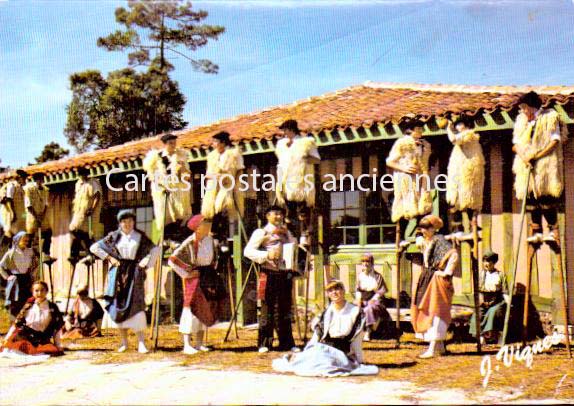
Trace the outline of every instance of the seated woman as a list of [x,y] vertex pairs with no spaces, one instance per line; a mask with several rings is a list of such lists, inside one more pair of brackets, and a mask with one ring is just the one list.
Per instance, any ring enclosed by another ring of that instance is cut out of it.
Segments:
[[374,266],[374,258],[372,254],[367,253],[362,256],[361,262],[362,264],[362,269],[357,276],[356,303],[362,308],[365,315],[365,324],[366,330],[363,340],[370,341],[371,333],[377,329],[381,320],[387,316],[388,320],[388,314],[383,303],[384,294],[388,291],[382,275],[375,271]]
[[361,308],[345,301],[345,288],[341,281],[333,280],[326,287],[327,293],[331,303],[318,319],[314,320],[313,325],[314,335],[302,352],[274,360],[272,366],[277,372],[291,372],[301,376],[335,376],[358,375],[375,375],[379,372],[377,366],[363,365],[362,341],[364,322],[364,318]]
[[19,231],[12,239],[12,246],[5,254],[0,262],[0,275],[7,280],[5,305],[9,310],[12,317],[16,317],[30,296],[33,281],[38,267],[37,256],[33,249],[28,247],[30,240],[30,236],[23,231]]
[[445,239],[443,235],[437,234],[443,226],[442,220],[434,215],[426,215],[419,223],[423,238],[418,243],[423,253],[423,269],[418,281],[411,309],[411,322],[417,337],[429,342],[429,349],[418,357],[423,358],[430,358],[438,354],[443,354],[447,351],[444,344],[451,319],[451,311],[452,298],[454,291],[451,280],[453,272],[458,263],[458,254],[450,242]]
[[[498,260],[498,254],[490,251],[483,255],[483,268],[479,273],[479,291],[481,295],[480,313],[481,333],[481,343],[497,342],[501,331],[503,330],[506,308],[506,304],[509,300],[508,295],[507,279],[504,273],[498,270],[495,266]],[[470,328],[469,333],[476,338],[476,325],[475,314],[473,314],[470,323]]]
[[102,308],[98,301],[88,296],[88,287],[84,285],[77,292],[77,297],[72,307],[72,311],[66,317],[62,338],[67,339],[73,339],[91,337],[96,337],[101,335],[100,328],[101,323],[104,313]]
[[46,283],[42,281],[36,281],[32,287],[32,296],[24,305],[17,317],[14,323],[9,330],[0,349],[4,351],[12,351],[25,354],[32,355],[46,354],[51,355],[61,355],[63,352],[60,342],[60,330],[63,324],[62,315],[56,305],[46,299],[48,291],[48,287]]

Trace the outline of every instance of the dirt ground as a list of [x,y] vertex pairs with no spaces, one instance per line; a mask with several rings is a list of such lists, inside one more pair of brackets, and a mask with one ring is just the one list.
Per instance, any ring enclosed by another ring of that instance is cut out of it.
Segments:
[[[271,361],[282,354],[277,352],[262,354],[256,353],[256,329],[239,329],[239,340],[232,333],[230,341],[223,344],[224,326],[210,330],[208,339],[215,351],[189,356],[181,353],[181,338],[175,326],[161,326],[158,351],[146,355],[135,353],[135,336],[130,337],[132,349],[126,353],[117,353],[118,338],[112,330],[104,332],[104,337],[64,342],[68,349],[65,356],[45,360],[30,358],[0,358],[0,404],[194,404],[370,404],[393,403],[478,403],[523,402],[574,403],[574,361],[568,359],[564,348],[554,346],[549,352],[535,355],[531,370],[516,359],[509,368],[496,359],[497,346],[487,346],[483,355],[476,354],[475,345],[470,343],[453,343],[448,346],[449,355],[429,360],[418,359],[417,355],[424,351],[424,346],[410,334],[404,334],[399,350],[393,340],[376,340],[364,344],[366,362],[380,368],[378,376],[335,378],[305,378],[275,373],[271,368]],[[492,370],[488,384],[484,389],[480,368],[484,355],[490,355]],[[30,381],[36,388],[41,381],[42,391],[30,390]],[[0,326],[0,332],[5,333],[8,325],[5,320]]]

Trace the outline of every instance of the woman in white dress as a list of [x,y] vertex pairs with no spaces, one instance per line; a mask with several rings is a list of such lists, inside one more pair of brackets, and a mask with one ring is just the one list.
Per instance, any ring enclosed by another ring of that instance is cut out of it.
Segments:
[[136,214],[130,210],[123,210],[118,213],[119,228],[91,246],[90,251],[102,260],[107,260],[111,266],[108,276],[108,286],[105,296],[107,302],[106,311],[110,319],[110,327],[119,329],[122,342],[117,352],[125,352],[128,347],[127,330],[132,329],[138,337],[138,352],[147,354],[148,350],[145,345],[145,330],[147,326],[145,311],[145,295],[144,284],[146,275],[145,270],[148,265],[153,265],[157,256],[157,249],[148,237],[141,231],[135,229]]

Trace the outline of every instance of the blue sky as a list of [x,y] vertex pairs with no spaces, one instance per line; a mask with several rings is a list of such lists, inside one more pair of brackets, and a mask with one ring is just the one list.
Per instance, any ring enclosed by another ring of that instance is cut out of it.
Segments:
[[[475,84],[525,84],[574,85],[574,0],[518,1],[245,1],[193,1],[194,7],[209,11],[206,23],[226,26],[226,34],[192,56],[211,59],[221,67],[218,76],[195,73],[184,59],[171,59],[176,68],[173,76],[188,100],[184,116],[191,126],[258,110],[368,81]],[[88,69],[98,69],[104,73],[124,67],[128,62],[125,54],[108,52],[96,46],[96,39],[119,28],[114,19],[114,9],[126,2],[101,0],[83,1],[71,0],[57,1],[0,0],[0,165],[16,167],[32,162],[47,142],[54,141],[67,145],[63,132],[66,116],[65,108],[71,97],[68,82],[68,74]]]

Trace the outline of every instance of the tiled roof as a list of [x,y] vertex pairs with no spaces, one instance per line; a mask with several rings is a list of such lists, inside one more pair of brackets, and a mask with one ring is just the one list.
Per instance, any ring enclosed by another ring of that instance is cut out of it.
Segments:
[[[552,98],[562,103],[574,98],[574,86],[483,86],[368,83],[343,89],[335,92],[297,101],[291,104],[273,107],[257,112],[241,115],[209,124],[179,131],[179,145],[186,148],[204,148],[209,146],[212,135],[220,131],[228,131],[234,141],[245,141],[271,139],[277,134],[277,127],[285,120],[291,118],[298,121],[300,129],[304,132],[319,132],[326,129],[367,126],[377,123],[400,122],[403,118],[416,116],[424,120],[449,113],[474,112],[481,110],[488,112],[511,109],[522,94],[532,90],[536,91],[545,101]],[[80,166],[95,166],[106,163],[111,164],[117,161],[135,160],[144,156],[149,149],[161,146],[156,136],[109,148],[81,154],[71,157],[25,168],[31,173],[38,171],[49,173],[65,172]]]

